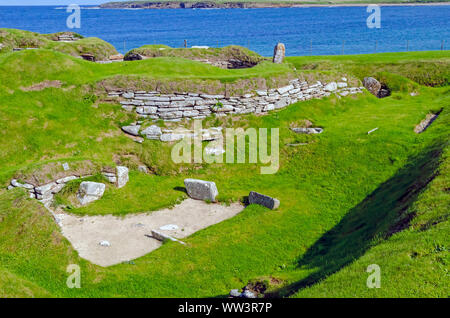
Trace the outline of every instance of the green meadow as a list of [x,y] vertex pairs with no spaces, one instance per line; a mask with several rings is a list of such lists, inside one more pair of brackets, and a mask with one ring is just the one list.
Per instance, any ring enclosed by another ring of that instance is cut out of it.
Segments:
[[[0,53],[0,297],[226,297],[232,288],[241,288],[250,282],[264,285],[267,297],[446,297],[450,294],[449,265],[450,158],[448,144],[450,133],[450,51],[339,56],[289,57],[281,66],[265,61],[250,69],[226,70],[179,57],[158,57],[141,61],[106,64],[94,64],[47,47],[39,49]],[[295,76],[316,80],[346,76],[354,82],[373,75],[392,88],[392,96],[380,100],[367,92],[340,98],[334,95],[323,99],[300,102],[264,116],[246,115],[205,119],[204,126],[280,128],[280,167],[276,174],[260,175],[261,164],[174,164],[170,158],[172,144],[151,140],[138,144],[121,132],[120,127],[137,119],[97,92],[103,83],[125,84],[127,80],[142,83],[205,83],[218,89],[244,81],[257,82],[262,79],[269,85],[274,77],[282,81]],[[80,258],[45,208],[21,189],[5,190],[12,178],[25,179],[34,175],[50,181],[55,170],[48,168],[64,162],[92,173],[97,180],[100,167],[124,164],[131,168],[129,184],[121,189],[108,186],[103,198],[85,207],[70,206],[70,199],[77,187],[77,180],[57,197],[57,203],[68,205],[67,212],[79,215],[119,215],[155,211],[175,204],[187,197],[179,190],[185,178],[197,178],[217,182],[220,204],[243,201],[251,190],[279,198],[282,206],[274,211],[255,205],[248,206],[237,216],[196,233],[186,239],[186,246],[170,242],[153,252],[130,263],[103,268]],[[306,119],[325,130],[321,135],[297,135],[288,128]],[[78,264],[82,269],[81,289],[69,289],[66,285],[68,264]],[[381,267],[381,288],[371,289],[366,287],[367,267],[375,263]],[[440,111],[440,115],[424,133],[416,134],[413,129],[429,114]],[[45,81],[60,81],[60,86],[34,90],[28,88]],[[152,173],[146,174],[136,171],[144,163]],[[294,147],[287,144],[306,144]]]

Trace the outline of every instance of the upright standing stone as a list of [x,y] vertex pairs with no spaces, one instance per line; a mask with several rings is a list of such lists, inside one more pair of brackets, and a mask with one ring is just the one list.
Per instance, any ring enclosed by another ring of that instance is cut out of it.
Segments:
[[213,182],[206,181],[194,179],[185,179],[184,181],[188,196],[194,199],[207,201],[216,202],[216,198],[218,194],[218,191],[215,183]]
[[117,187],[120,188],[124,187],[127,183],[129,180],[129,170],[127,167],[121,166],[117,166],[116,171],[117,183]]
[[273,62],[274,63],[279,64],[283,63],[285,56],[285,45],[282,43],[278,43],[275,47],[274,51]]

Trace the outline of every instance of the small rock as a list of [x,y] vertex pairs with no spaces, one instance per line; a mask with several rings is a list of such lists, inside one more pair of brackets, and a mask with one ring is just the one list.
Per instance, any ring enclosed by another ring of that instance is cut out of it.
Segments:
[[66,184],[62,183],[57,185],[52,189],[51,193],[52,191],[52,194],[55,194],[60,192],[65,186],[65,185]]
[[230,292],[230,296],[233,297],[239,297],[241,296],[241,292],[237,289],[232,289]]
[[303,128],[301,127],[297,128],[293,127],[295,128],[291,128],[292,131],[298,134],[320,134],[324,131],[323,130],[322,128]]
[[104,241],[100,241],[99,244],[101,246],[106,247],[110,247],[111,245],[109,241],[103,240]]
[[129,99],[134,98],[135,94],[132,92],[124,92],[122,96],[127,99]]
[[138,136],[139,135],[139,131],[141,126],[139,125],[129,125],[131,126],[126,126],[122,127],[122,130],[127,133],[134,136]]
[[256,298],[256,295],[252,292],[248,290],[245,290],[241,295],[242,298]]
[[153,125],[144,129],[141,133],[142,135],[146,136],[147,139],[152,139],[157,140],[161,138],[162,132],[161,128],[155,125]]
[[56,182],[51,182],[53,183],[48,184],[38,187],[35,188],[36,193],[45,196],[45,194],[50,193],[53,188],[57,185]]
[[177,225],[171,224],[166,225],[162,226],[158,229],[166,231],[170,231],[177,230],[179,227]]
[[213,182],[194,179],[185,179],[184,182],[187,192],[190,197],[194,199],[207,201],[216,202],[216,198],[218,194],[218,191],[215,183]]
[[66,177],[56,180],[56,183],[59,184],[70,182],[70,181],[78,179],[78,177],[74,176],[70,176]]
[[129,170],[127,167],[121,166],[117,166],[116,169],[117,183],[117,187],[120,188],[124,187],[128,182],[129,180]]
[[143,173],[148,173],[148,169],[145,165],[141,165],[137,168],[139,169],[137,170]]
[[337,90],[338,86],[336,82],[331,82],[327,84],[324,88],[324,90],[328,92],[332,92]]
[[250,192],[248,200],[249,200],[249,204],[258,204],[266,207],[270,209],[274,210],[278,208],[281,202],[277,199],[255,192],[251,191],[253,192]]

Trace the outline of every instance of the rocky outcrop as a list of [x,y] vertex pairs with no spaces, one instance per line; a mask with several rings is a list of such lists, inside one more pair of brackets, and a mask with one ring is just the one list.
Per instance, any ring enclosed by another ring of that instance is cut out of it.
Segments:
[[77,197],[81,205],[83,205],[83,206],[100,199],[103,195],[106,188],[105,184],[101,183],[91,182],[87,181],[81,183],[77,195]]
[[278,208],[281,202],[277,199],[255,192],[251,191],[248,198],[249,204],[256,204],[261,205],[270,209],[274,210]]
[[[135,111],[140,118],[156,120],[161,119],[165,121],[179,121],[183,119],[203,119],[212,114],[219,116],[225,116],[229,114],[245,114],[249,113],[264,114],[272,110],[280,109],[297,102],[338,94],[344,96],[362,92],[363,87],[349,87],[345,81],[339,82],[323,83],[319,81],[311,84],[295,79],[290,81],[288,85],[274,89],[264,90],[259,90],[239,96],[233,96],[229,97],[221,94],[205,94],[181,92],[182,93],[163,94],[157,91],[109,91],[107,96],[119,98],[122,108],[128,111]],[[157,140],[158,133],[150,134]]]
[[185,179],[184,182],[188,196],[194,199],[206,201],[215,202],[217,201],[216,198],[218,195],[218,191],[215,183],[213,182],[194,179]]
[[283,63],[285,56],[285,46],[283,43],[279,43],[275,46],[274,50],[273,61],[273,63],[279,64]]

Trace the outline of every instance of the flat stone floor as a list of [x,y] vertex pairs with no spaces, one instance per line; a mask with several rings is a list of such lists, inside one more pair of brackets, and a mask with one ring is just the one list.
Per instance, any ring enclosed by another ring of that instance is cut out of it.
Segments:
[[[221,222],[234,216],[241,212],[245,208],[240,203],[234,203],[229,206],[217,204],[208,204],[202,201],[187,199],[180,204],[172,208],[148,213],[133,214],[122,217],[117,217],[109,215],[103,216],[76,216],[68,214],[57,214],[63,234],[78,252],[81,257],[95,264],[105,267],[136,259],[147,254],[161,246],[162,242],[150,237],[152,229],[179,239],[184,238],[200,230]],[[176,225],[179,229],[165,230],[159,229],[167,225]],[[100,246],[101,241],[108,241],[111,246]]]

